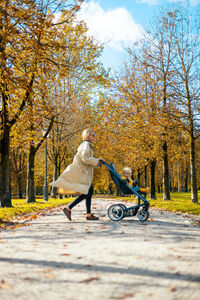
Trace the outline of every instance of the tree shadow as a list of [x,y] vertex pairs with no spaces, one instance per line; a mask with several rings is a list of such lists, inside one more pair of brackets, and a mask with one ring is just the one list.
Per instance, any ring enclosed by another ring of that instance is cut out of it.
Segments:
[[175,273],[166,272],[162,271],[157,271],[135,267],[130,267],[126,268],[120,267],[104,266],[83,264],[60,262],[55,261],[37,260],[28,259],[12,258],[8,258],[0,257],[0,262],[18,264],[30,265],[34,265],[54,268],[59,269],[83,270],[94,272],[101,272],[102,274],[106,273],[117,274],[123,274],[136,276],[149,277],[154,277],[159,279],[161,278],[173,280],[177,280],[193,282],[200,282],[200,275],[188,274],[184,274],[179,272]]

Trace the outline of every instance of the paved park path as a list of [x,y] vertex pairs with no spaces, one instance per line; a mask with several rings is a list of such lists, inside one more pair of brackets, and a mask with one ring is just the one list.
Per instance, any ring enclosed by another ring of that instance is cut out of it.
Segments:
[[84,202],[73,209],[72,222],[68,221],[60,208],[54,209],[27,223],[28,226],[24,226],[11,230],[5,230],[0,232],[0,300],[12,300],[16,299],[25,300],[80,300],[106,299],[115,300],[129,299],[176,300],[200,300],[200,229],[197,225],[199,218],[180,214],[172,214],[150,208],[150,220],[142,224],[136,217],[126,218],[119,222],[111,222],[107,216],[107,208],[117,200],[99,199],[93,199],[93,211],[100,216],[100,221],[86,221],[84,216],[85,210]]

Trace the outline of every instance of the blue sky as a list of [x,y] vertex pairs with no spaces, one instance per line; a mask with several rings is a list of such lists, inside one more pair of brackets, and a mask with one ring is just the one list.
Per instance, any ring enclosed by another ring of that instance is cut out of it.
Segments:
[[89,34],[94,36],[96,40],[98,40],[104,43],[104,51],[101,60],[106,68],[116,69],[119,66],[125,54],[124,48],[131,45],[138,37],[143,28],[148,28],[148,26],[155,16],[159,14],[160,10],[164,7],[169,7],[179,1],[184,5],[189,6],[190,10],[200,10],[200,0],[127,0],[89,0],[84,4],[79,17],[85,20],[89,29]]

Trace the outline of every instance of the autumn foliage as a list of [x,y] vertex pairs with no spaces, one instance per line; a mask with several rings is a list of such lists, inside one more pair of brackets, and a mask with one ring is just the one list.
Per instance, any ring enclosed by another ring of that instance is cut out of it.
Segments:
[[[171,191],[187,191],[191,188],[191,198],[193,202],[198,202],[197,190],[200,185],[198,169],[199,165],[199,114],[200,110],[198,81],[199,77],[199,41],[198,26],[192,29],[195,34],[187,34],[192,27],[192,19],[189,28],[187,17],[184,11],[164,11],[155,22],[154,26],[142,35],[142,39],[127,50],[127,58],[119,70],[111,77],[100,61],[103,46],[93,38],[88,36],[88,30],[84,22],[77,19],[76,14],[83,1],[58,1],[53,5],[50,1],[30,0],[18,1],[2,0],[0,6],[0,97],[1,101],[0,136],[0,191],[1,207],[12,206],[12,195],[26,196],[27,202],[36,202],[36,194],[43,194],[45,156],[44,149],[47,144],[48,173],[47,178],[48,182],[56,179],[71,161],[81,140],[81,132],[86,127],[93,127],[96,134],[96,140],[94,145],[95,155],[115,164],[120,174],[126,165],[132,169],[134,178],[138,178],[141,186],[150,186],[150,198],[155,199],[158,192],[163,192],[163,200],[169,200]],[[94,181],[95,193],[117,193],[107,170],[103,167],[96,171]],[[57,196],[56,190],[50,191],[53,197]]]

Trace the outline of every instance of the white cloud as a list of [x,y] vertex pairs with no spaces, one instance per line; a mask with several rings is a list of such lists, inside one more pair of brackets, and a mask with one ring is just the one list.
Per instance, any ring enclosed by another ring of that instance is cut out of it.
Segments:
[[144,3],[150,6],[157,5],[163,5],[171,2],[174,3],[181,3],[187,6],[189,3],[192,6],[196,6],[200,4],[200,0],[137,0],[137,4]]
[[110,47],[117,49],[121,51],[125,45],[129,44],[132,42],[136,41],[141,34],[142,27],[139,24],[135,23],[131,15],[126,8],[122,7],[117,8],[104,11],[100,4],[91,0],[90,2],[84,4],[79,14],[79,18],[83,19],[86,22],[89,29],[89,34],[94,36],[95,39],[107,44]]

